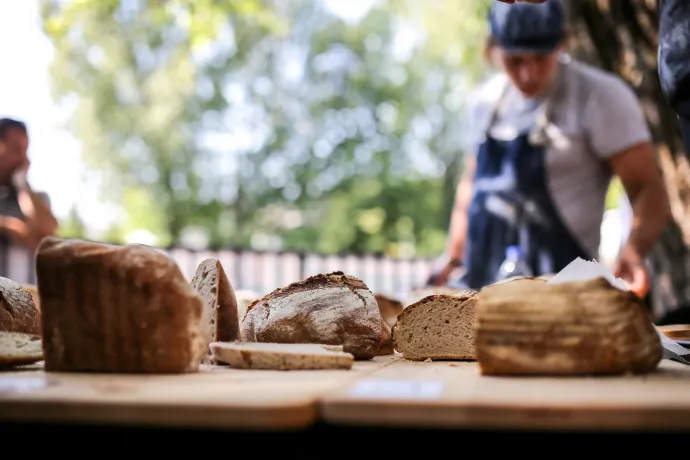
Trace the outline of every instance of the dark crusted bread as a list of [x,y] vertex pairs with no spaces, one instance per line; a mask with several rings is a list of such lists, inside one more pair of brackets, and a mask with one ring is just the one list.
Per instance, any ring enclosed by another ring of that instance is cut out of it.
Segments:
[[[237,302],[234,291],[219,260],[215,258],[209,258],[200,263],[191,281],[193,289],[204,299],[209,319],[209,330],[210,342],[232,342],[240,339],[240,333]],[[209,347],[202,363],[209,364],[214,364],[213,356]]]
[[24,288],[19,284],[7,278],[0,277],[0,331],[25,333],[28,334],[41,335],[40,312],[35,303],[32,295],[30,291]]
[[427,296],[405,308],[399,316],[392,332],[394,348],[407,360],[471,360],[475,358],[474,340],[475,336],[475,309],[476,291],[464,290],[453,294],[440,294]]
[[53,236],[43,240],[37,251],[36,264],[38,287],[42,309],[43,342],[46,371],[80,371],[134,373],[181,373],[197,371],[208,346],[208,322],[202,298],[195,293],[172,258],[161,251],[142,245],[117,246],[78,240],[63,240]]
[[354,277],[345,275],[341,271],[328,274],[317,275],[276,290],[251,304],[248,308],[242,322],[242,340],[248,342],[307,343],[334,345],[343,345],[345,352],[350,353],[358,360],[370,359],[376,356],[379,349],[381,337],[381,317],[376,300],[366,284]]
[[653,371],[661,360],[663,351],[659,337],[640,299],[632,293],[615,288],[604,277],[590,280],[550,284],[534,279],[520,279],[483,288],[477,298],[477,360],[482,374],[567,375],[642,373]]

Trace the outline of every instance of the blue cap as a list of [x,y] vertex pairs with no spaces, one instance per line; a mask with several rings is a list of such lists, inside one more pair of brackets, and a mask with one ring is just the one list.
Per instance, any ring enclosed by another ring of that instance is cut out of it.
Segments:
[[516,3],[510,4],[494,1],[490,13],[490,27],[491,33],[499,46],[509,52],[544,53],[555,51],[561,42],[564,33],[565,15],[561,0],[550,0],[541,4]]

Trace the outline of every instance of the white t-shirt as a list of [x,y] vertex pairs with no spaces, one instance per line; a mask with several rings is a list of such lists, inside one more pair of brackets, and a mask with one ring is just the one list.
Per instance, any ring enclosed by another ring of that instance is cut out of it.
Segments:
[[[616,75],[566,57],[561,62],[558,76],[554,86],[549,129],[545,131],[547,137],[545,166],[547,177],[547,187],[564,223],[592,258],[597,258],[606,194],[613,174],[605,160],[641,142],[651,141],[651,135],[640,103],[631,88]],[[467,125],[466,150],[475,154],[489,127],[490,136],[503,140],[510,140],[532,128],[544,101],[526,98],[510,84],[504,74],[498,74],[482,85],[473,97]],[[490,127],[493,108],[503,93],[494,123]]]

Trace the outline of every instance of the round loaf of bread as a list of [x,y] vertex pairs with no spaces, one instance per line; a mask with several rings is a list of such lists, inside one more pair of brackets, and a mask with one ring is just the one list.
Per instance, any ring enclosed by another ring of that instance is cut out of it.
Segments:
[[358,360],[372,359],[378,354],[381,338],[381,317],[376,299],[363,281],[340,272],[313,276],[279,289],[256,301],[249,306],[242,322],[242,340],[246,342],[311,343],[333,345],[342,345],[345,352],[350,353]]

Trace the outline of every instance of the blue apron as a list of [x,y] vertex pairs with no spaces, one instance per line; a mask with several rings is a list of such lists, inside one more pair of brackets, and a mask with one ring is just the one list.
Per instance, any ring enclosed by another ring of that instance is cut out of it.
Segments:
[[468,212],[468,230],[465,247],[465,274],[461,284],[477,289],[495,282],[501,265],[505,259],[507,246],[520,245],[525,263],[530,267],[534,276],[558,272],[578,257],[588,260],[592,258],[581,246],[563,223],[548,190],[545,164],[547,150],[543,132],[548,124],[549,103],[542,107],[533,129],[520,134],[512,140],[504,141],[491,137],[489,131],[495,120],[498,104],[495,108],[484,139],[477,152],[473,195]]

